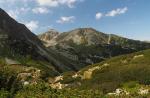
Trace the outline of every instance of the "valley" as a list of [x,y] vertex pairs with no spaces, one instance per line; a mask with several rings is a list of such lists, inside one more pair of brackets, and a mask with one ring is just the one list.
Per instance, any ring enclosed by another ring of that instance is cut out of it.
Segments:
[[18,22],[14,19],[2,9],[0,7],[0,98],[149,98],[150,96],[150,43],[145,41],[136,40],[123,37],[113,34],[104,33],[95,29],[90,27],[84,28],[79,28],[66,32],[58,32],[57,30],[51,29],[47,32],[36,35],[29,30],[25,25]]

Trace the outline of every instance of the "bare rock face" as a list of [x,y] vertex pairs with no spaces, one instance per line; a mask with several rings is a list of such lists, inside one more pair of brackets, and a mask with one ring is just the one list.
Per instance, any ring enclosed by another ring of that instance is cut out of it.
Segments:
[[45,46],[48,46],[46,47],[56,45],[56,41],[55,38],[57,38],[57,37],[60,33],[57,31],[53,29],[50,29],[49,31],[39,35],[38,36],[39,39],[44,42]]
[[41,40],[45,41],[49,41],[53,39],[55,37],[59,35],[59,32],[53,29],[50,29],[50,30],[38,36]]

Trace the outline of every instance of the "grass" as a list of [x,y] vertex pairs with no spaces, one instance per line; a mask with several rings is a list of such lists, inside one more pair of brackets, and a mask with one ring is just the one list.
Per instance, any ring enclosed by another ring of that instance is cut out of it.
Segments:
[[[149,78],[150,72],[150,60],[149,62],[150,56],[150,50],[145,50],[147,51],[143,51],[126,55],[124,55],[112,58],[97,64],[92,65],[80,71],[81,76],[87,69],[97,66],[101,66],[104,64],[110,64],[106,67],[105,67],[100,70],[95,70],[92,75],[92,78],[88,80],[83,80],[79,78],[75,79],[71,78],[74,73],[75,75],[75,72],[70,72],[61,74],[64,76],[64,80],[59,82],[66,83],[82,82],[81,83],[82,85],[72,88],[68,89],[68,88],[60,90],[51,89],[47,83],[43,81],[42,84],[38,82],[38,85],[28,85],[30,86],[20,88],[17,91],[15,87],[16,92],[11,92],[11,90],[3,89],[1,89],[0,94],[0,96],[4,96],[4,98],[10,96],[15,96],[15,98],[26,98],[28,94],[31,98],[42,98],[40,97],[47,98],[51,97],[62,98],[94,98],[123,98],[136,98],[134,97],[141,98],[147,98],[150,96],[148,95],[138,95],[137,93],[140,87],[145,87],[146,89],[146,85],[150,85],[150,76]],[[22,72],[26,66],[12,66],[4,65],[0,67],[5,69],[3,71],[2,68],[0,73],[4,76],[4,72],[6,77],[1,77],[1,80],[6,79],[11,76],[15,76],[14,72],[17,73]],[[114,90],[118,88],[122,88],[125,89],[130,92],[131,92],[131,95],[111,96],[104,95],[107,94],[105,93],[116,91]],[[30,60],[26,60],[26,64],[30,66],[34,66],[38,67],[39,65],[37,64],[45,64],[47,63],[33,61],[29,59]],[[134,59],[134,57],[140,55],[144,55],[142,56]],[[3,60],[5,59],[0,59],[0,62],[4,63]],[[13,87],[15,86],[11,86],[9,87]],[[8,86],[7,84],[6,87]]]
[[[117,88],[121,87],[122,84],[128,82],[132,81],[136,81],[140,84],[146,85],[150,85],[150,76],[149,78],[150,72],[150,50],[146,50],[144,51],[143,51],[126,55],[118,56],[100,63],[89,66],[88,67],[81,70],[80,73],[81,74],[83,75],[84,71],[88,70],[88,69],[93,67],[96,66],[101,66],[106,63],[110,65],[106,67],[105,67],[100,70],[97,70],[93,71],[92,76],[92,78],[88,80],[81,80],[82,84],[83,85],[78,88],[83,89],[99,89],[105,92],[108,92],[113,91]],[[134,56],[138,56],[139,55],[143,55],[143,57],[139,57],[134,59]]]

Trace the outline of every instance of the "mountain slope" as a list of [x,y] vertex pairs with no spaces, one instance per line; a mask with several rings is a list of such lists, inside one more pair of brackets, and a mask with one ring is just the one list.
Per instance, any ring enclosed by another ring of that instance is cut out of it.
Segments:
[[[101,90],[106,93],[114,91],[118,88],[122,88],[123,85],[127,83],[133,82],[134,83],[138,83],[141,85],[150,85],[150,76],[149,78],[150,72],[150,50],[146,50],[126,55],[118,56],[107,60],[97,64],[91,65],[83,69],[76,73],[68,73],[64,74],[62,83],[66,84],[70,84],[73,88],[84,89],[86,90],[91,89],[96,89]],[[135,85],[137,84],[132,84]]]
[[[41,41],[32,33],[22,24],[16,22],[16,21],[9,17],[7,13],[5,13],[1,8],[0,11],[0,36],[1,44],[1,48],[6,47],[11,49],[9,50],[14,50],[11,52],[18,52],[18,53],[23,55],[26,54],[31,54],[33,50],[35,53],[36,51],[34,51],[35,50],[34,48],[38,49],[39,50],[38,46],[39,47],[43,48]],[[20,46],[21,49],[19,49],[19,44]],[[24,45],[26,45],[26,47],[23,46]],[[36,52],[35,54],[35,55],[37,54]],[[21,45],[22,43],[22,46]]]
[[[7,57],[13,59],[19,58],[20,60],[21,58],[28,59],[25,57],[29,57],[36,62],[40,62],[40,61],[44,62],[44,64],[42,63],[41,67],[45,67],[46,69],[50,69],[52,66],[54,70],[55,68],[55,71],[61,72],[69,70],[78,70],[74,67],[76,67],[76,63],[72,63],[68,58],[66,58],[55,51],[50,49],[48,51],[45,47],[42,42],[38,39],[36,35],[31,32],[25,25],[19,23],[10,17],[4,10],[0,9],[0,56],[4,58],[5,57]],[[24,59],[23,61],[25,61]]]
[[[49,32],[49,35],[47,33],[42,34],[38,37],[42,39],[41,40],[45,42],[45,44],[48,49],[52,49],[58,52],[68,58],[73,60],[73,61],[77,62],[83,66],[87,66],[87,65],[96,63],[104,60],[111,57],[117,56],[122,54],[126,54],[150,48],[150,43],[139,41],[129,39],[121,37],[116,35],[110,34],[106,34],[98,31],[92,28],[80,28],[68,32],[60,33],[52,32],[54,31]],[[55,34],[56,36],[50,39],[44,40],[40,37],[41,35],[45,37],[44,38],[48,37],[50,35],[52,35]]]

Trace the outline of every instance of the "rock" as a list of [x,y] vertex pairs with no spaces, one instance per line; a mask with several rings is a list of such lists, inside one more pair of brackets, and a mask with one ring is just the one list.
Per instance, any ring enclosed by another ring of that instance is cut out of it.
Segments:
[[11,59],[5,58],[5,63],[8,65],[19,65],[22,64],[17,61]]
[[29,85],[29,83],[30,82],[26,81],[22,84],[25,86],[25,85]]
[[124,91],[121,89],[116,89],[115,93],[117,94],[115,95],[118,95],[122,93]]
[[[18,74],[17,79],[21,81],[19,82],[22,82],[23,86],[24,85],[31,83],[29,84],[37,84],[38,82],[41,78],[40,79],[41,74],[41,70],[37,69],[38,68],[28,67],[30,68],[25,68],[25,71],[21,73]],[[28,83],[28,82],[29,82],[29,83]]]
[[82,79],[91,79],[92,77],[92,75],[93,71],[98,70],[100,70],[105,67],[109,66],[110,65],[106,63],[101,66],[97,66],[90,68],[86,71],[83,73],[83,75]]
[[32,77],[32,73],[19,73],[17,77],[19,79],[21,80],[19,81],[27,81],[25,80],[29,77]]
[[145,95],[149,93],[149,89],[146,89],[143,88],[139,89],[139,90],[138,94],[143,95]]
[[63,76],[58,76],[57,78],[56,76],[54,82],[59,82],[57,81],[63,80]]
[[91,79],[92,77],[92,71],[85,71],[83,75],[82,79]]
[[50,29],[49,31],[42,34],[38,35],[39,39],[40,39],[45,42],[45,46],[47,46],[47,47],[52,45],[56,45],[57,44],[55,40],[55,39],[59,34],[59,32],[53,29]]
[[73,75],[72,78],[77,78],[78,76],[77,72],[76,74]]
[[129,91],[128,93],[126,90],[118,88],[119,89],[114,90],[116,91],[112,93],[108,93],[107,95],[113,95],[118,96],[122,94],[129,95]]
[[110,93],[106,94],[111,96],[112,95],[116,95],[116,93]]
[[106,63],[102,65],[102,67],[106,67],[110,65],[107,63]]
[[67,84],[61,84],[59,81],[58,83],[50,84],[50,88],[51,87],[54,89],[62,89],[67,86],[69,85]]
[[132,58],[135,59],[140,58],[145,56],[142,54],[141,55],[137,55]]

